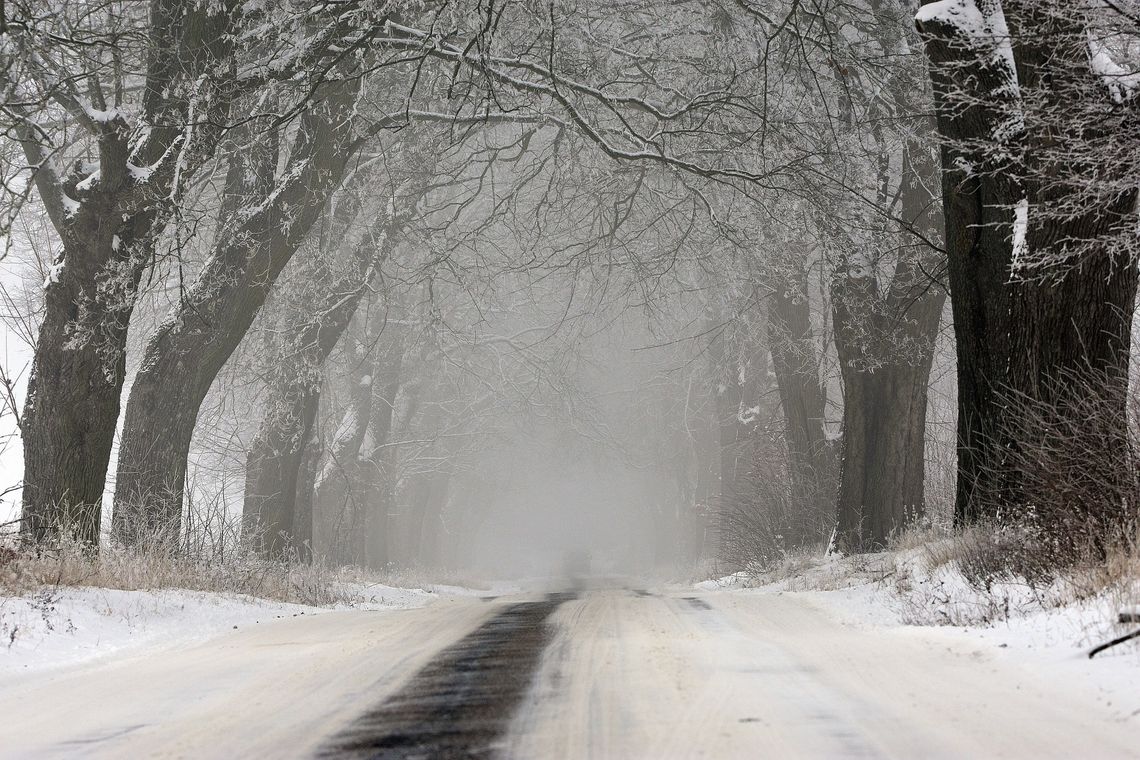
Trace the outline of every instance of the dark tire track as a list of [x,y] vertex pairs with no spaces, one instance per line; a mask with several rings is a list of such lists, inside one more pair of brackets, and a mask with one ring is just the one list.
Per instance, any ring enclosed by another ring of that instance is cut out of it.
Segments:
[[562,603],[577,595],[573,594],[551,594],[545,600],[512,604],[441,653],[410,680],[405,687],[356,719],[319,752],[321,758],[486,758],[494,755],[496,741],[505,733],[517,705],[529,690],[538,662],[552,635],[547,620]]

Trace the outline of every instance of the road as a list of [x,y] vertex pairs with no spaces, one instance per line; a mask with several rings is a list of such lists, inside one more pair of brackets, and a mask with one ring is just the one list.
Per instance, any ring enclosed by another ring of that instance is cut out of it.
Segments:
[[339,612],[256,625],[190,648],[145,653],[127,659],[0,685],[0,757],[415,758],[901,758],[1140,757],[1140,736],[1132,725],[1111,721],[1094,705],[1035,680],[1033,672],[962,647],[933,631],[859,629],[842,624],[797,594],[665,593],[633,588],[597,588],[575,592],[442,601],[422,609],[393,612]]

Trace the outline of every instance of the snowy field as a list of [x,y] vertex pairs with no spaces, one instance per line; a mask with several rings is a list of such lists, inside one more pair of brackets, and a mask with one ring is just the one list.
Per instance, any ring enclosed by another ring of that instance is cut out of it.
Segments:
[[351,609],[376,611],[419,608],[439,599],[490,593],[454,586],[426,585],[422,588],[400,588],[379,584],[343,584],[344,597],[354,601],[333,606],[318,606],[284,603],[242,595],[172,589],[128,591],[88,587],[44,588],[30,595],[0,597],[0,680],[29,675],[161,649],[184,647],[251,626],[269,625],[278,620]]
[[1055,684],[1058,692],[1079,695],[1106,708],[1114,720],[1140,724],[1140,640],[1133,640],[1088,658],[1091,648],[1136,629],[1139,625],[1117,623],[1120,612],[1135,612],[1136,606],[1118,594],[1103,594],[1075,601],[1057,587],[1036,590],[1017,584],[996,584],[986,593],[971,588],[964,578],[950,567],[927,574],[914,556],[875,555],[854,559],[830,558],[792,577],[763,583],[739,574],[697,584],[700,590],[735,595],[790,595],[807,602],[848,625],[865,630],[887,630],[927,641],[943,642],[948,649],[970,651],[979,668],[992,661],[1015,665]]
[[[1088,659],[1089,648],[1132,629],[1113,622],[1126,607],[1118,598],[1104,595],[1051,607],[1047,594],[1020,587],[995,588],[988,594],[972,593],[961,577],[945,571],[929,576],[918,574],[913,563],[880,557],[852,560],[823,560],[793,576],[765,583],[739,575],[695,584],[698,591],[735,596],[790,595],[813,606],[846,625],[863,630],[890,630],[973,652],[980,666],[991,660],[1018,665],[1056,683],[1058,690],[1083,692],[1090,700],[1103,704],[1119,720],[1140,720],[1140,645],[1133,641]],[[247,627],[271,625],[278,620],[349,610],[376,611],[420,608],[442,599],[495,595],[519,590],[519,585],[502,583],[480,590],[450,585],[429,585],[413,588],[359,582],[340,584],[346,602],[331,606],[292,604],[239,595],[173,589],[130,591],[86,587],[44,588],[28,595],[0,597],[0,678],[11,679],[150,651],[190,646]],[[993,605],[1004,605],[996,621],[964,622],[994,614]]]
[[[984,604],[1005,598],[1009,615],[985,625],[960,623],[989,609],[950,571],[923,575],[905,554],[808,561],[780,580],[759,581],[738,575],[697,584],[657,585],[643,579],[593,578],[551,605],[536,669],[521,672],[527,696],[499,719],[507,728],[496,742],[508,758],[788,757],[1077,757],[1086,746],[1098,757],[1140,757],[1130,738],[1140,717],[1140,654],[1132,643],[1088,660],[1087,648],[1117,630],[1109,622],[1119,602],[1107,597],[1049,608],[1048,592],[991,588]],[[491,625],[547,598],[553,578],[519,585],[500,583],[481,588],[343,583],[339,596],[352,601],[327,607],[265,601],[241,595],[174,590],[122,591],[85,587],[59,588],[0,600],[0,623],[6,642],[0,655],[0,712],[11,718],[0,739],[19,756],[60,756],[81,743],[99,758],[190,753],[194,756],[312,756],[371,705],[407,705],[418,674],[429,673],[433,690],[453,676],[467,685],[470,674],[439,670],[458,641],[486,647]],[[520,658],[482,653],[480,661],[509,667]],[[418,719],[382,731],[421,730]],[[57,708],[72,717],[63,725],[52,717]],[[84,708],[102,697],[99,710]]]

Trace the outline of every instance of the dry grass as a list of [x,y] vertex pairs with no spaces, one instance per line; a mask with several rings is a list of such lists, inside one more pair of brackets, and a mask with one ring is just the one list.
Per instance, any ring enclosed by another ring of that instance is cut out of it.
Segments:
[[359,590],[376,583],[405,589],[442,585],[488,590],[486,584],[458,571],[432,568],[390,568],[379,570],[350,566],[333,568],[319,557],[308,563],[296,559],[266,560],[250,548],[257,540],[241,540],[235,527],[214,525],[211,533],[204,536],[202,530],[189,533],[176,545],[158,539],[146,540],[131,548],[108,538],[97,552],[77,541],[62,538],[51,545],[24,547],[15,534],[0,534],[0,596],[24,596],[65,587],[95,587],[122,590],[149,590],[174,589],[246,595],[263,599],[318,606],[325,606],[362,601]]
[[745,586],[779,585],[782,589],[790,591],[830,591],[873,583],[881,583],[893,570],[892,558],[887,554],[864,554],[840,557],[828,553],[827,546],[822,544],[812,547],[804,547],[786,552],[778,561],[766,565],[753,564],[740,573],[746,578]]
[[0,593],[8,595],[28,595],[50,587],[87,586],[124,590],[182,589],[212,592],[242,594],[279,601],[315,605],[327,605],[351,601],[342,589],[340,575],[317,563],[278,562],[262,560],[239,548],[232,548],[224,554],[191,554],[170,551],[161,547],[127,548],[111,543],[96,553],[77,542],[62,540],[51,546],[22,549],[9,540],[0,544]]
[[931,529],[915,531],[902,538],[891,552],[895,566],[892,589],[900,600],[903,621],[920,625],[970,625],[987,624],[1043,610],[1053,609],[1099,598],[1108,600],[1114,618],[1117,611],[1135,609],[1140,602],[1140,542],[1117,543],[1106,556],[1095,548],[1082,553],[1079,560],[1070,559],[1063,567],[1055,566],[1052,554],[1034,552],[1034,544],[1023,532],[1008,526],[977,526],[957,531]]

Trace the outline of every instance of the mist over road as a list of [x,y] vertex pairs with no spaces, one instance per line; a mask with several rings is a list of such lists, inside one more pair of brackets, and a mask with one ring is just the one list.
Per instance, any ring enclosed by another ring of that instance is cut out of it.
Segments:
[[1139,757],[1134,734],[1083,702],[1050,689],[1029,672],[968,649],[933,630],[863,630],[842,624],[794,594],[705,594],[597,584],[567,592],[518,594],[509,598],[444,600],[423,609],[394,612],[341,612],[262,623],[191,648],[170,650],[0,685],[0,756],[19,757],[673,758],[828,757]]

